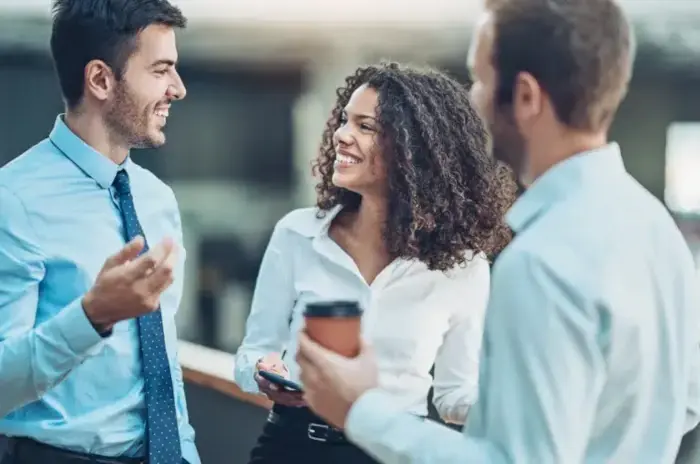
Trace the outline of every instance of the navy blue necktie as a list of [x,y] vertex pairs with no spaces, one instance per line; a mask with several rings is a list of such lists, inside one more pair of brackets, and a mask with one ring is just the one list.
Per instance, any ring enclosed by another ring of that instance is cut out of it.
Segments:
[[[162,314],[159,310],[137,318],[138,323],[141,357],[142,362],[147,413],[147,431],[149,464],[178,464],[182,463],[181,448],[176,416],[172,378],[167,354],[163,328]],[[119,197],[120,207],[126,234],[126,240],[129,241],[139,235],[145,237],[137,216],[127,172],[120,169],[113,184]],[[147,243],[143,252],[148,250]]]

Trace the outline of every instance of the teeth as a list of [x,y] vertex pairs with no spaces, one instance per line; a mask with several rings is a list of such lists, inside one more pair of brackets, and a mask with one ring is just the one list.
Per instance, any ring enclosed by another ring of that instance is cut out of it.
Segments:
[[337,154],[336,157],[336,161],[343,164],[358,164],[360,161],[354,157],[348,156],[341,154]]

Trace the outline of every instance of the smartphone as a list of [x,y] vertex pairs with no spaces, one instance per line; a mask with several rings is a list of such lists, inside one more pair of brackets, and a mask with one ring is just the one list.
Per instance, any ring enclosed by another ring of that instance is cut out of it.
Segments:
[[295,392],[303,392],[302,387],[297,383],[285,378],[278,374],[268,371],[261,370],[257,372],[261,377],[271,382],[272,383],[281,387],[288,391]]

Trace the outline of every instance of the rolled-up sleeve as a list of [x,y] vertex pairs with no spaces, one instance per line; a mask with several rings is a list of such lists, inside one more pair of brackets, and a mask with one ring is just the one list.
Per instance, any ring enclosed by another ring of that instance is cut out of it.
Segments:
[[0,186],[0,373],[0,417],[36,400],[61,381],[84,360],[89,349],[103,340],[88,320],[81,303],[81,299],[77,299],[65,307],[54,317],[35,327],[37,309],[39,301],[39,286],[45,274],[44,257],[36,243],[35,234],[21,199],[5,187]]

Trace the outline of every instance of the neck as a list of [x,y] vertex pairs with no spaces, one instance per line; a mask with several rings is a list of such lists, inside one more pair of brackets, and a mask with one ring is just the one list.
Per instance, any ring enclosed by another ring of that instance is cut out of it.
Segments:
[[128,156],[129,152],[129,148],[123,143],[119,143],[104,123],[102,118],[91,113],[87,110],[79,111],[71,110],[67,110],[64,119],[64,121],[68,128],[88,145],[98,152],[105,156],[116,164],[122,164]]
[[363,196],[359,208],[351,225],[351,229],[354,234],[367,241],[367,244],[378,249],[385,249],[383,234],[383,229],[387,216],[387,207],[385,199],[368,196]]
[[596,133],[572,131],[568,129],[560,129],[557,134],[539,138],[529,144],[527,151],[527,163],[523,176],[523,184],[529,185],[555,165],[578,154],[604,147],[608,143],[606,131]]

